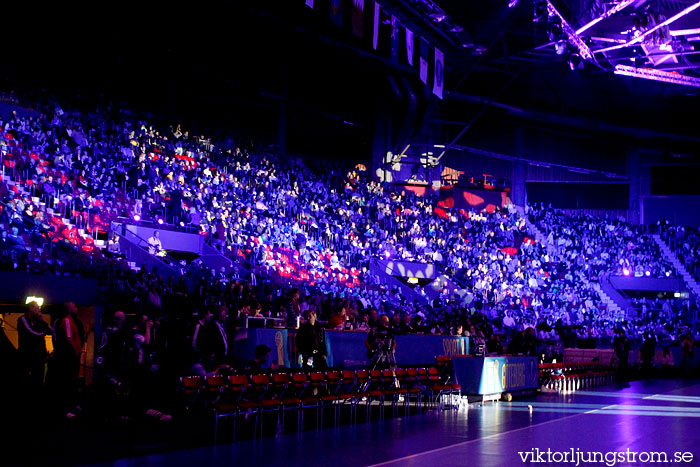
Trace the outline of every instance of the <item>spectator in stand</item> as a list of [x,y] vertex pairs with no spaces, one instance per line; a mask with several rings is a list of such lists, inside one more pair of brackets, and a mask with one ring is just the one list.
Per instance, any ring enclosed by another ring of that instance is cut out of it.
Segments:
[[298,288],[295,288],[290,291],[289,296],[288,302],[286,306],[286,318],[287,326],[295,329],[298,325],[298,319],[301,315],[300,296],[300,292]]
[[395,335],[399,335],[403,334],[404,327],[403,324],[400,313],[397,309],[392,316],[391,325],[392,329]]
[[159,231],[155,230],[152,236],[147,240],[149,253],[152,255],[160,255],[163,250],[161,241],[159,237]]
[[505,353],[502,345],[500,341],[500,336],[495,334],[491,334],[488,339],[486,345],[487,351],[489,354],[502,355]]
[[409,312],[405,312],[400,327],[400,334],[412,334],[417,332],[413,323],[412,322],[412,316]]
[[7,237],[10,244],[14,246],[14,248],[21,250],[25,247],[25,242],[23,238],[19,234],[19,228],[16,226],[12,226],[10,235]]
[[370,319],[369,315],[365,313],[366,314],[362,314],[360,321],[356,327],[355,330],[360,331],[369,331],[371,328],[369,323],[369,319]]
[[111,257],[118,258],[122,258],[124,257],[121,252],[120,241],[120,237],[118,233],[114,232],[112,238],[108,242],[107,251]]

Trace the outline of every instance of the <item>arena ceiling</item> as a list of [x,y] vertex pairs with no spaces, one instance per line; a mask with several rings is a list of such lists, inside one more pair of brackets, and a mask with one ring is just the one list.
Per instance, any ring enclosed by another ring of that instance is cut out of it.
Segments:
[[[557,55],[546,20],[534,22],[533,0],[508,1],[420,0],[384,0],[382,6],[395,12],[402,21],[446,51],[445,99],[441,102],[423,89],[415,71],[390,62],[354,42],[351,36],[311,13],[301,0],[270,1],[236,0],[189,3],[157,2],[141,3],[129,0],[115,4],[88,4],[70,11],[58,6],[42,10],[40,16],[20,5],[10,6],[5,16],[16,19],[8,24],[7,37],[17,38],[0,63],[2,74],[30,86],[47,87],[67,95],[98,93],[142,110],[207,127],[223,123],[251,130],[274,127],[280,105],[288,109],[289,145],[300,152],[323,153],[331,145],[340,157],[356,157],[370,153],[377,98],[391,94],[392,81],[399,84],[403,99],[411,88],[417,96],[416,117],[404,139],[416,144],[428,136],[445,144],[470,145],[478,136],[516,127],[541,134],[569,133],[603,142],[607,140],[671,155],[697,156],[700,139],[693,113],[699,106],[698,88],[617,75],[614,67],[621,63],[657,68],[679,68],[675,72],[694,78],[700,54],[692,54],[699,34],[674,35],[666,54],[675,56],[654,64],[663,53],[637,46],[595,54],[596,62],[583,60],[572,69],[569,62],[578,47],[567,45],[565,53]],[[630,29],[652,2],[639,0],[586,30],[582,40],[593,50],[631,40],[622,32]],[[554,0],[550,2],[575,29],[591,21],[591,11],[604,13],[622,2],[568,0]],[[653,6],[668,18],[696,4],[690,0],[653,2]],[[671,31],[688,31],[700,26],[699,8],[669,26]],[[406,102],[392,103],[397,116],[406,112]]]

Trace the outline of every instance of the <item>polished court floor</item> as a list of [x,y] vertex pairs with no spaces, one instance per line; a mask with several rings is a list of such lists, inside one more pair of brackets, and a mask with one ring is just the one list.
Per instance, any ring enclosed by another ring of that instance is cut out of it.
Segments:
[[[102,465],[125,467],[215,465],[229,466],[266,465],[307,466],[427,466],[500,466],[523,465],[522,455],[533,450],[560,452],[575,450],[601,452],[666,452],[671,463],[677,455],[680,460],[700,457],[700,380],[650,380],[578,392],[568,395],[544,394],[508,402],[472,404],[457,411],[435,412],[362,424],[222,445],[121,460]],[[576,465],[559,463],[555,454],[548,465]]]

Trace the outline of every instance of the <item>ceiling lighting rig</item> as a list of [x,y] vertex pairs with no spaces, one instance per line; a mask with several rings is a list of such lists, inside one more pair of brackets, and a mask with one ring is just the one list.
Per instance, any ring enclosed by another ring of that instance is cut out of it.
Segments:
[[630,66],[619,64],[615,67],[614,74],[633,77],[656,81],[681,85],[696,87],[700,87],[700,78],[680,74],[676,72],[672,72],[649,68],[637,68]]

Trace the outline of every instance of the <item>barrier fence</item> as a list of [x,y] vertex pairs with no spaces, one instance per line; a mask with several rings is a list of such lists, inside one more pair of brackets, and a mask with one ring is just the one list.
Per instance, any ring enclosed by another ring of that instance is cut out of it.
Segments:
[[[426,335],[396,335],[396,361],[398,365],[425,365],[434,364],[437,356],[466,355],[469,351],[469,337],[463,337]],[[271,359],[288,368],[298,367],[298,356],[294,343],[297,329],[277,329],[250,328],[240,330],[236,337],[235,356],[244,362],[252,358],[254,348],[258,345],[264,344],[272,349]],[[368,333],[360,331],[325,331],[328,366],[334,367],[365,367],[369,362],[366,351],[365,343]]]

